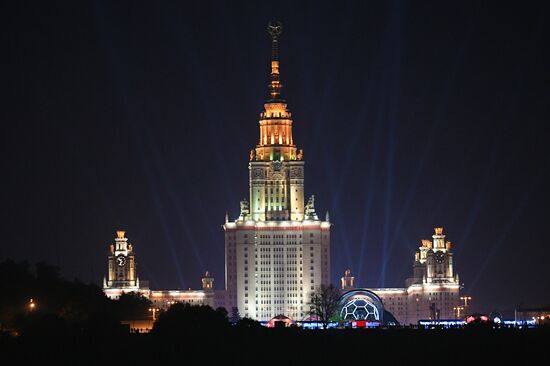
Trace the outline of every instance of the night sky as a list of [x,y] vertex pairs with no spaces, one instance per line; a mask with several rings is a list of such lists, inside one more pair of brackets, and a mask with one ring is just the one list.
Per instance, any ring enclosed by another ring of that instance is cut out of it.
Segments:
[[443,226],[455,252],[455,267],[476,311],[509,311],[516,306],[550,305],[550,248],[548,237],[550,171],[548,137],[550,94],[549,10],[542,3],[472,2],[313,2],[220,3],[208,1],[150,2],[62,2],[15,2],[2,10],[1,197],[1,232],[0,259],[43,261],[58,265],[66,277],[100,284],[107,268],[107,250],[118,229],[124,229],[136,249],[139,275],[155,289],[199,288],[201,274],[210,269],[220,290],[224,282],[224,214],[235,220],[241,199],[248,196],[248,156],[259,137],[258,118],[268,94],[270,41],[265,28],[273,17],[284,23],[280,47],[282,93],[294,118],[294,142],[303,149],[306,163],[306,197],[314,193],[318,215],[330,212],[332,227],[332,282],[337,285],[345,269],[351,269],[361,287],[403,287],[421,239],[431,238],[434,226]]

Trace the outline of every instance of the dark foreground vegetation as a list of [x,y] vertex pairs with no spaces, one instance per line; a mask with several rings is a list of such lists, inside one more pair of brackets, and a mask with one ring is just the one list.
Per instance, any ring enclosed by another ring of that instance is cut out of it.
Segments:
[[251,364],[260,365],[327,365],[369,364],[375,361],[385,364],[437,364],[441,365],[458,364],[478,364],[480,360],[491,364],[517,362],[522,366],[533,360],[547,360],[550,331],[543,329],[523,331],[504,329],[492,331],[444,330],[320,330],[280,329],[212,329],[208,331],[193,331],[183,328],[170,334],[130,334],[118,335],[108,334],[71,337],[60,335],[53,336],[4,338],[0,340],[0,350],[3,360],[14,360],[23,365],[42,364],[101,365],[119,364],[130,365],[168,365],[172,364],[231,365]]
[[[393,329],[304,330],[297,328],[268,329],[249,319],[241,319],[235,324],[230,323],[226,310],[200,306],[175,304],[167,311],[160,314],[151,334],[131,334],[119,321],[151,317],[149,300],[135,295],[125,295],[118,302],[107,299],[98,286],[63,279],[56,268],[43,263],[35,266],[8,261],[0,263],[0,364],[33,365],[109,365],[113,364],[136,365],[209,364],[230,365],[252,364],[259,365],[327,365],[368,364],[376,361],[385,364],[477,364],[480,360],[492,364],[517,362],[522,365],[533,360],[540,360],[546,364],[550,329],[495,329],[482,325],[475,325],[465,329],[443,330]],[[31,297],[35,306],[31,307]]]
[[133,294],[122,295],[119,302],[107,299],[100,287],[94,284],[86,284],[77,280],[69,281],[61,277],[58,268],[45,263],[39,263],[33,266],[26,262],[16,262],[8,260],[0,263],[0,331],[25,336],[44,336],[67,335],[76,336],[88,334],[101,334],[108,330],[110,333],[125,332],[120,325],[120,320],[131,319],[143,319],[149,316],[148,311],[150,304],[149,299]]

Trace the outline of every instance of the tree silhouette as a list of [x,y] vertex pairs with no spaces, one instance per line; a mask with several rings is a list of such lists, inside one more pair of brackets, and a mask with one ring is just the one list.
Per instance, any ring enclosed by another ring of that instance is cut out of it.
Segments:
[[261,329],[265,328],[261,325],[261,323],[253,319],[245,317],[245,318],[240,319],[235,325],[236,329],[242,330],[243,329]]
[[241,317],[238,310],[238,307],[232,307],[231,311],[231,315],[229,319],[232,324],[235,324],[241,320]]
[[335,313],[339,305],[341,295],[339,290],[331,284],[327,286],[323,285],[319,286],[311,295],[311,300],[309,304],[311,314],[316,316],[319,321],[323,323],[323,328],[326,329],[328,323]]
[[[90,318],[102,314],[103,319],[113,318],[115,311],[114,302],[108,299],[97,285],[91,284],[85,284],[79,281],[67,281],[61,276],[57,267],[41,262],[32,267],[27,261],[17,263],[11,260],[0,262],[0,293],[10,296],[0,296],[0,327],[14,330],[23,334],[40,334],[46,332],[49,328],[49,334],[68,332],[77,333],[87,332],[88,327],[95,324],[90,322]],[[35,307],[29,307],[31,298]]]
[[229,324],[226,310],[222,308],[214,309],[207,305],[192,305],[185,303],[175,303],[168,310],[160,314],[152,332],[156,334],[166,334],[173,335],[183,331],[190,332],[205,333],[228,328]]
[[117,301],[115,302],[116,312],[117,316],[119,320],[139,320],[151,318],[150,317],[149,309],[151,305],[151,301],[147,298],[140,294],[135,292],[121,294]]

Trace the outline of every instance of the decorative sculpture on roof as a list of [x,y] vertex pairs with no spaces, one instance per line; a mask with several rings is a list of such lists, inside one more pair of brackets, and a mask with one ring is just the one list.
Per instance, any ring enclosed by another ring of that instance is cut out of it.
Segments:
[[249,203],[247,199],[245,197],[244,199],[240,201],[240,213],[239,220],[246,220],[248,217],[250,213]]
[[314,204],[314,195],[312,195],[308,200],[308,201],[305,207],[305,219],[308,220],[318,220],[318,217],[315,211]]

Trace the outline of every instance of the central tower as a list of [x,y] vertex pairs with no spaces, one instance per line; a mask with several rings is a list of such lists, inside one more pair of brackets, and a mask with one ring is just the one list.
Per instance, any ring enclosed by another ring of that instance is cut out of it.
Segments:
[[240,315],[266,321],[275,316],[282,314],[299,321],[308,315],[311,293],[321,284],[329,285],[330,267],[330,225],[327,213],[325,222],[320,220],[315,210],[313,195],[304,205],[304,170],[303,151],[295,146],[292,131],[292,116],[285,101],[281,97],[280,67],[278,52],[282,27],[279,22],[271,22],[268,27],[272,47],[269,95],[259,119],[259,140],[255,148],[250,151],[249,162],[249,200],[245,199],[240,202],[240,216],[230,223],[228,216],[224,225],[225,235],[226,282],[226,307],[233,314],[237,309]]

